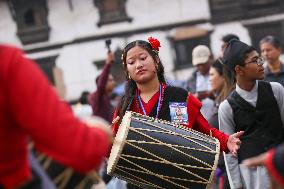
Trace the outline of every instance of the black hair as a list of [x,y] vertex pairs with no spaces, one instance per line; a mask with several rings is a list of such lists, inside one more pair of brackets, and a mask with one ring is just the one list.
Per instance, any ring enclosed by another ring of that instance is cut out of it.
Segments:
[[281,48],[281,44],[279,40],[274,36],[269,35],[267,36],[266,36],[260,40],[259,45],[263,44],[264,43],[269,43],[274,46],[274,47],[278,49]]
[[215,70],[219,73],[218,74],[222,76],[223,74],[223,65],[220,60],[221,59],[217,59],[217,61],[216,59],[212,65],[210,66],[216,69]]
[[247,58],[248,54],[254,51],[257,51],[254,47],[250,46],[246,51],[245,50],[243,54],[241,54],[240,58],[240,62],[235,65],[237,65],[244,66],[245,64],[245,59]]
[[124,68],[127,81],[124,94],[125,94],[122,98],[118,106],[118,116],[120,116],[120,123],[128,107],[134,98],[135,96],[135,92],[137,88],[136,82],[132,79],[128,77],[126,60],[127,54],[129,50],[136,46],[138,46],[146,50],[152,57],[157,65],[157,75],[160,82],[165,82],[164,71],[164,67],[160,59],[157,51],[152,48],[151,44],[145,41],[141,40],[137,40],[130,43],[123,49],[122,56],[123,68]]
[[88,100],[89,92],[88,91],[84,91],[80,94],[82,95],[80,96],[78,101],[82,104],[88,104]]
[[227,43],[233,39],[239,40],[239,37],[237,35],[233,34],[228,34],[224,36],[223,36],[221,40],[225,43]]
[[245,60],[247,57],[247,55],[253,51],[256,51],[256,49],[252,46],[246,44],[238,40],[234,39],[233,39],[231,40],[230,40],[226,49],[222,60],[224,65],[235,74],[235,66],[239,65],[240,66],[244,66],[245,64]]

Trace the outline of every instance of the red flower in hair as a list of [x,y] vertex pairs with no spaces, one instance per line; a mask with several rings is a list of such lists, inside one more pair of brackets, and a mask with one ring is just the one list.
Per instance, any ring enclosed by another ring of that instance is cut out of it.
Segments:
[[161,47],[160,44],[159,40],[156,39],[152,37],[149,37],[148,40],[154,50],[159,51],[159,47]]

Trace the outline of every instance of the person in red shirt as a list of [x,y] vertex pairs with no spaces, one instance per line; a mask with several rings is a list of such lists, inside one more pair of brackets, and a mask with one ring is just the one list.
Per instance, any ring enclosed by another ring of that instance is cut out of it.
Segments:
[[57,161],[66,166],[70,166],[80,173],[86,173],[98,167],[105,156],[109,151],[109,147],[112,139],[111,132],[107,130],[109,126],[105,123],[94,120],[88,124],[84,123],[74,116],[70,107],[58,97],[55,91],[39,68],[30,60],[24,57],[22,52],[18,49],[10,46],[0,45],[0,146],[0,188],[10,189],[23,187],[32,180],[32,176],[28,158],[28,139],[32,139],[36,149],[47,154]]
[[[189,128],[191,128],[206,134],[217,138],[220,142],[220,147],[221,151],[229,151],[235,155],[236,155],[241,143],[239,138],[243,133],[242,131],[229,136],[218,130],[210,126],[200,112],[201,102],[190,93],[183,89],[177,87],[167,86],[164,76],[164,68],[159,57],[159,52],[160,42],[156,39],[150,37],[148,42],[140,40],[134,41],[130,43],[124,48],[122,56],[123,66],[124,67],[127,79],[127,84],[125,90],[125,96],[123,96],[116,112],[114,116],[116,123],[113,124],[113,132],[116,133],[123,116],[127,110],[129,110],[153,117],[173,122],[173,120],[179,123],[182,123]],[[180,118],[170,116],[170,110],[178,107],[182,108],[185,115]]]

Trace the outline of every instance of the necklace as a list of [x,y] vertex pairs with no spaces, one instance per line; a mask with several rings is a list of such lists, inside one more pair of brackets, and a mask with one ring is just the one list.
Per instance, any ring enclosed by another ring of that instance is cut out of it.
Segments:
[[[159,96],[158,103],[157,107],[156,114],[155,118],[157,119],[160,111],[163,98],[162,99],[163,89],[162,84],[160,84],[159,89]],[[139,93],[137,93],[137,97],[139,102],[139,104],[142,110],[144,115],[147,115],[144,107]]]

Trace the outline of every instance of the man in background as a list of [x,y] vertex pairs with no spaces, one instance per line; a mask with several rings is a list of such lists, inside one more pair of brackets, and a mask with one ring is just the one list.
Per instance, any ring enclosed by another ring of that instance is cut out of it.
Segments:
[[195,68],[196,66],[196,69],[191,76],[188,81],[188,88],[189,92],[193,93],[200,101],[201,99],[202,105],[201,112],[206,119],[210,118],[212,115],[212,109],[214,106],[214,101],[208,97],[212,96],[211,90],[211,86],[209,80],[209,73],[210,67],[213,61],[213,57],[210,50],[207,46],[203,45],[198,45],[193,49],[192,54],[192,63]]
[[282,62],[280,60],[281,51],[281,46],[280,42],[276,37],[272,36],[267,36],[262,39],[261,40],[259,44],[260,44],[261,53],[262,57],[266,60],[267,65],[265,67],[265,80],[271,82],[278,82],[284,86],[284,66]]

